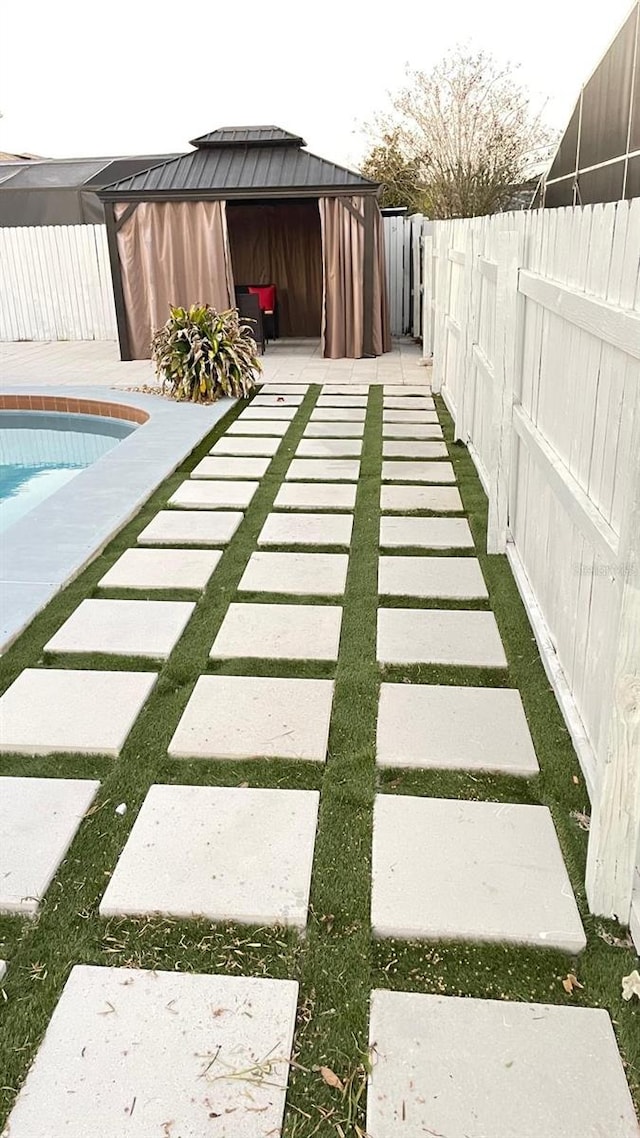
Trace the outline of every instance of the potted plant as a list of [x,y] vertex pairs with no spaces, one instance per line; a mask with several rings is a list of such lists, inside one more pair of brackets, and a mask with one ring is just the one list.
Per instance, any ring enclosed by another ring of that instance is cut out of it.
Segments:
[[188,307],[171,307],[169,318],[163,327],[154,333],[152,344],[152,358],[158,375],[162,376],[163,392],[168,388],[176,400],[203,403],[213,402],[225,395],[244,399],[254,391],[255,375],[262,371],[257,354],[257,347],[248,326],[240,322],[237,308],[219,313],[210,305],[201,304]]

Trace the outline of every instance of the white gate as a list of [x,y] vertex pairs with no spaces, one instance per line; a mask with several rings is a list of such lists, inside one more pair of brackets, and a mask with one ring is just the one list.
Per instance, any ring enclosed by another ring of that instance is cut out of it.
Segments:
[[393,336],[411,335],[418,340],[422,334],[423,307],[422,300],[422,279],[423,237],[432,231],[432,223],[419,214],[408,216],[384,216],[385,253],[391,332]]

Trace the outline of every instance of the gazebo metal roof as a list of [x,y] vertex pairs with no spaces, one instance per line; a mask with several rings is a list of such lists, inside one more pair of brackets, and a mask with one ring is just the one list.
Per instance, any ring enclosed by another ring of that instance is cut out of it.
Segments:
[[214,147],[238,145],[250,145],[254,146],[279,144],[277,145],[306,146],[304,139],[281,128],[270,125],[248,127],[223,127],[190,141],[192,146],[199,147]]
[[353,171],[303,150],[304,139],[274,126],[221,128],[194,140],[195,150],[102,188],[98,196],[104,201],[179,200],[192,199],[201,200],[260,197],[318,196],[332,192],[377,194],[378,184]]

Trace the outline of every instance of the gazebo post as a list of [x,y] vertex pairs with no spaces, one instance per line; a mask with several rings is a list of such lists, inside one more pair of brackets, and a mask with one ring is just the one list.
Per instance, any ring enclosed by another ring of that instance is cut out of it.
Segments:
[[133,359],[131,352],[120,261],[117,240],[117,226],[114,214],[115,206],[105,201],[104,206],[108,246],[113,287],[116,317],[121,361],[129,361]]
[[365,359],[375,357],[373,328],[374,324],[373,314],[374,298],[375,274],[375,217],[376,199],[372,194],[364,194],[364,254],[363,277],[363,355]]

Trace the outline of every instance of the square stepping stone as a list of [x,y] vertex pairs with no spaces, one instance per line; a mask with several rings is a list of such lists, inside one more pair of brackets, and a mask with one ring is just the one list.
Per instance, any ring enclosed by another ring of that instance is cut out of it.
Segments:
[[169,500],[168,505],[184,509],[240,508],[248,507],[259,487],[259,482],[251,481],[214,480],[202,479],[189,479],[180,484]]
[[313,422],[324,421],[347,422],[360,422],[364,423],[366,416],[366,408],[321,407],[317,407],[312,412],[309,420]]
[[269,514],[258,539],[258,545],[326,545],[349,546],[352,534],[353,518],[351,514],[287,512]]
[[260,389],[260,395],[305,395],[309,388],[309,384],[305,383],[286,383],[271,382],[262,385]]
[[322,439],[302,438],[295,452],[296,457],[309,458],[335,457],[339,458],[350,457],[360,457],[362,450],[362,439]]
[[439,512],[454,512],[463,510],[463,504],[458,489],[454,487],[442,486],[414,485],[383,485],[381,488],[380,505],[382,512],[396,511],[429,510]]
[[291,394],[261,394],[256,396],[252,401],[252,406],[257,407],[267,407],[280,406],[297,407],[303,402],[304,394]]
[[138,716],[155,685],[158,674],[143,672],[97,671],[43,668],[24,670],[0,699],[0,752],[39,755],[59,753],[118,756]]
[[362,438],[364,431],[364,422],[357,423],[323,422],[309,421],[303,433],[303,438]]
[[383,458],[413,458],[434,459],[449,457],[446,443],[438,441],[397,441],[391,440],[383,442]]
[[383,410],[392,410],[396,409],[418,411],[431,411],[435,410],[435,405],[432,398],[423,396],[411,396],[409,397],[385,395],[383,401]]
[[267,457],[274,457],[283,440],[279,437],[259,436],[246,436],[226,435],[217,440],[208,453],[212,456],[233,456],[246,457],[250,456]]
[[339,646],[342,611],[340,606],[316,605],[231,603],[210,652],[210,659],[249,658],[301,660],[337,660]]
[[205,918],[214,922],[232,921],[248,924],[274,924],[305,928],[306,922],[319,800],[318,791],[167,785],[155,785],[150,788],[99,906],[101,916],[165,915],[180,918]]
[[[64,1133],[65,1138],[186,1138],[197,1135],[233,1134],[235,1138],[261,1138],[281,1132],[299,986],[294,981],[79,965],[73,968],[8,1122],[12,1138],[51,1138]],[[244,1078],[235,1072],[261,1071],[268,1061],[268,1075]]]
[[377,763],[383,767],[432,768],[489,771],[527,777],[538,773],[538,764],[519,692],[515,689],[460,687],[456,686],[391,684],[383,683],[381,687],[377,734]]
[[439,424],[438,416],[436,411],[414,411],[395,409],[383,409],[383,424],[401,423],[410,424]]
[[443,438],[443,432],[441,427],[436,424],[427,424],[419,423],[415,424],[395,423],[389,423],[385,422],[383,425],[383,438],[388,439],[429,439],[434,440]]
[[80,779],[0,777],[0,913],[11,913],[30,917],[35,915],[46,892],[100,786],[98,781]]
[[344,593],[349,559],[347,554],[318,553],[255,552],[251,557],[238,587],[241,592],[259,592],[284,594],[340,596]]
[[318,407],[355,407],[366,408],[368,399],[366,395],[358,395],[349,393],[344,395],[338,394],[321,394],[318,399],[316,405]]
[[584,950],[586,939],[548,807],[397,795],[378,795],[375,802],[372,857],[372,928],[375,936],[433,940],[446,939],[485,942],[506,942],[558,949],[573,954]]
[[461,548],[474,548],[473,538],[467,520],[462,518],[418,517],[410,516],[398,517],[389,515],[380,518],[380,546],[389,548],[412,547],[430,549]]
[[422,482],[448,484],[456,482],[453,466],[449,461],[418,461],[388,460],[382,462],[382,481]]
[[168,753],[173,758],[201,758],[234,760],[279,758],[323,762],[326,758],[334,685],[331,679],[311,679],[204,675],[199,678],[169,746]]
[[369,384],[350,383],[346,385],[334,384],[322,384],[321,396],[332,395],[368,395],[370,388]]
[[418,664],[423,663],[477,667],[506,668],[507,661],[493,613],[461,610],[441,610],[385,609],[378,610],[378,662],[385,664]]
[[486,598],[488,594],[479,563],[474,557],[439,557],[381,556],[379,560],[378,585],[380,595],[452,599]]
[[191,479],[246,478],[253,479],[260,478],[265,474],[271,462],[270,458],[257,457],[253,458],[233,457],[206,457],[196,465],[190,475]]
[[319,459],[293,458],[284,478],[289,481],[296,480],[301,481],[312,480],[325,481],[329,480],[358,482],[360,466],[359,460],[341,459]]
[[268,420],[254,419],[246,420],[242,414],[227,429],[226,435],[273,436],[281,437],[285,435],[290,425],[290,421],[286,420]]
[[134,548],[126,550],[118,560],[99,582],[100,588],[141,589],[185,589],[204,590],[222,555],[220,551],[193,549],[158,549]]
[[638,1138],[638,1125],[608,1012],[601,1009],[568,1007],[376,990],[371,997],[370,1039],[376,1050],[367,1096],[367,1134],[389,1138],[407,1138],[414,1135],[481,1138]]
[[384,396],[400,396],[404,397],[411,396],[421,396],[432,397],[432,392],[430,384],[420,385],[390,384],[384,384],[383,389]]
[[211,510],[197,513],[187,510],[161,510],[137,537],[138,545],[155,546],[175,545],[182,546],[211,546],[226,545],[235,534],[244,517],[242,512],[221,511]]
[[181,601],[88,599],[83,601],[45,646],[45,651],[63,653],[97,653],[157,659],[167,659],[181,635],[195,608],[195,603]]
[[354,510],[357,491],[356,485],[334,483],[290,483],[284,482],[275,498],[274,505],[279,508],[298,509]]
[[255,402],[242,412],[234,422],[258,420],[265,420],[272,421],[277,420],[286,421],[290,424],[297,413],[298,408],[289,406],[255,406]]

